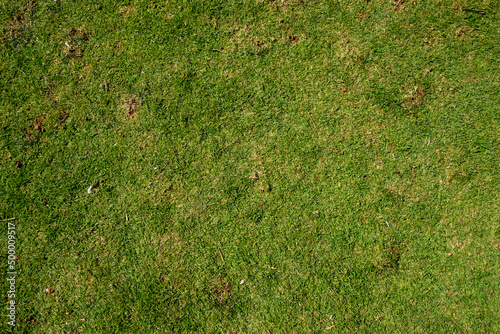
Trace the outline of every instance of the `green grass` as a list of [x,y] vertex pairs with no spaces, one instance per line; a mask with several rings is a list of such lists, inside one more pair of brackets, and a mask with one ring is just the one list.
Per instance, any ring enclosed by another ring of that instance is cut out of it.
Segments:
[[[391,1],[299,1],[139,1],[0,1],[0,219],[17,218],[17,333],[253,333],[355,332],[366,333],[500,333],[500,48],[500,2],[487,0],[402,1],[396,11]],[[7,225],[3,222],[0,270],[7,273]],[[0,329],[11,332],[3,307]],[[486,15],[462,11],[462,7],[486,10]],[[6,302],[7,281],[3,278],[1,291]]]

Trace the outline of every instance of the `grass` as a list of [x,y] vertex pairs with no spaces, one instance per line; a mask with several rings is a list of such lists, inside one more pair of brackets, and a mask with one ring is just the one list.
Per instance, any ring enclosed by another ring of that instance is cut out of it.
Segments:
[[[17,332],[44,333],[164,333],[283,333],[293,332],[500,333],[499,223],[500,93],[500,3],[493,1],[402,1],[396,8],[391,1],[156,1],[5,1],[0,1],[0,127],[0,219],[15,217],[17,237]],[[1,272],[7,272],[7,238],[2,237]],[[486,15],[461,10],[465,8],[485,9]],[[2,331],[12,331],[3,314]],[[7,291],[7,280],[2,281],[2,291]]]

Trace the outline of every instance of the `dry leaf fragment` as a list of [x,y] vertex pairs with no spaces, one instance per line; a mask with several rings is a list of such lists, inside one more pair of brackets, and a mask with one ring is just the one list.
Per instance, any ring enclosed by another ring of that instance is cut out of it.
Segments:
[[45,132],[45,130],[42,125],[42,118],[40,117],[38,117],[36,121],[36,123],[34,127],[34,130],[40,130],[41,132]]

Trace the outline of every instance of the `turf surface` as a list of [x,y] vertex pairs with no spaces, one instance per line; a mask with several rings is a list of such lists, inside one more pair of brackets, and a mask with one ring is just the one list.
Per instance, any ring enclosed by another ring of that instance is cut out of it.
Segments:
[[[0,5],[0,219],[17,218],[2,223],[1,273],[8,273],[7,223],[16,224],[16,331],[34,333],[302,333],[306,332],[415,333],[500,333],[500,176],[500,2],[487,0],[423,1],[253,1],[4,1]],[[1,331],[11,331],[6,306],[2,312]],[[9,284],[5,278],[1,284],[6,304]],[[462,8],[484,10],[485,16]]]

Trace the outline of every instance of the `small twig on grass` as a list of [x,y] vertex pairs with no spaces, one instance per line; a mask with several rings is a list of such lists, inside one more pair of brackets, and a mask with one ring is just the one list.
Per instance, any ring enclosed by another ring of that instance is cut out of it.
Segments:
[[317,127],[311,115],[309,114],[308,114],[315,128],[316,127]]
[[53,126],[56,127],[63,123],[69,116],[67,113],[63,113],[62,117],[59,122],[58,122]]
[[395,5],[395,9],[399,8],[398,7],[402,2],[402,0],[399,0]]
[[460,333],[465,334],[465,333],[454,321],[450,319],[451,322],[459,329]]
[[226,264],[221,251],[219,247],[218,249],[219,253],[224,264]]
[[482,15],[485,15],[485,11],[472,9],[466,8],[462,8],[463,11],[474,12],[474,13],[478,13]]
[[16,218],[14,217],[12,218],[11,218],[0,220],[0,222],[2,222],[16,220]]
[[223,51],[221,50],[216,49],[212,49],[212,51],[219,52],[219,53],[223,53]]

